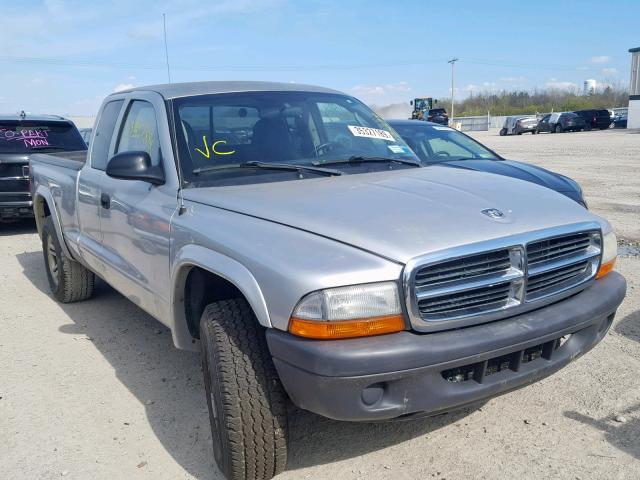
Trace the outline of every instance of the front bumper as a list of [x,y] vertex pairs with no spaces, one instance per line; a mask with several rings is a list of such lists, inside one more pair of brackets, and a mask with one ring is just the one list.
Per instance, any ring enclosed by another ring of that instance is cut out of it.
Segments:
[[599,343],[605,335],[626,292],[626,282],[620,274],[613,272],[576,295],[540,309],[507,319],[460,329],[427,334],[405,332],[368,338],[330,341],[306,340],[272,328],[267,331],[268,345],[281,380],[293,403],[302,408],[333,419],[353,421],[384,420],[420,412],[435,413],[450,410],[504,393],[532,383],[555,372]]

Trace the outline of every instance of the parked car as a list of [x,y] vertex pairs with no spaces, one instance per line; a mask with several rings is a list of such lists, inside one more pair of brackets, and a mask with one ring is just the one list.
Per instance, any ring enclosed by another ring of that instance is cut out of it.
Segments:
[[89,146],[91,134],[92,132],[92,128],[81,128],[78,130],[87,146]]
[[[81,301],[92,296],[95,273],[168,327],[177,348],[200,349],[209,416],[215,460],[228,479],[267,479],[285,469],[287,456],[289,402],[323,416],[344,421],[374,421],[447,411],[525,386],[555,372],[603,340],[626,291],[625,279],[613,270],[618,248],[610,224],[562,195],[533,183],[481,172],[434,167],[425,168],[398,134],[359,100],[336,91],[297,84],[250,82],[205,82],[142,87],[108,95],[100,110],[89,153],[34,155],[31,161],[37,229],[42,239],[45,270],[52,293],[61,302]],[[141,248],[138,241],[157,243],[160,248]],[[234,137],[233,129],[251,132]]]
[[624,114],[619,114],[614,117],[613,122],[613,127],[616,128],[627,128],[627,122],[628,114],[626,113],[622,113]]
[[503,127],[499,132],[500,136],[511,135],[520,135],[523,133],[530,133],[535,134],[536,132],[537,120],[535,116],[508,116],[505,120]]
[[567,131],[583,131],[586,127],[585,119],[573,112],[557,112],[555,113],[545,115],[538,123],[536,129],[537,132],[561,133]]
[[506,159],[466,134],[451,128],[443,128],[433,123],[410,120],[391,120],[387,122],[394,128],[417,155],[424,165],[437,165],[463,169],[481,171],[520,179],[550,188],[570,198],[586,208],[587,204],[583,197],[582,190],[578,183],[570,178],[530,164]]
[[610,113],[607,109],[588,109],[584,110],[580,110],[573,112],[585,120],[585,130],[598,129],[608,129],[612,123]]
[[426,120],[432,122],[444,125],[448,125],[449,119],[447,112],[444,108],[434,108],[429,110]]
[[31,116],[22,112],[21,114],[0,116],[0,223],[25,218],[33,217],[32,200],[29,188],[29,158],[34,152],[51,151],[64,151],[87,149],[74,124],[62,117],[50,115]]

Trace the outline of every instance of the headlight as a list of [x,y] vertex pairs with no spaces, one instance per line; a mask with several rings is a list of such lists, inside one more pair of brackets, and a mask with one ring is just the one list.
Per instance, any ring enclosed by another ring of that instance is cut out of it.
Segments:
[[289,331],[294,334],[308,338],[331,339],[369,336],[400,331],[405,329],[398,289],[395,281],[375,283],[326,289],[308,294],[300,301],[294,310],[289,325]]
[[617,239],[614,233],[612,231],[605,234],[604,233],[602,245],[602,262],[596,277],[598,279],[603,277],[613,270],[617,257]]

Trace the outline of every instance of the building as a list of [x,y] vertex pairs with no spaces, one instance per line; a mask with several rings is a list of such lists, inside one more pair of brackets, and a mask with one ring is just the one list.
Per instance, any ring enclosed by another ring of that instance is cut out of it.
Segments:
[[635,128],[640,129],[640,47],[636,48],[633,48],[629,50],[632,56],[631,68],[630,87],[629,105],[628,114],[627,128]]
[[588,79],[584,81],[583,86],[583,95],[586,95],[585,96],[594,94],[596,92],[597,84],[596,80],[592,79]]

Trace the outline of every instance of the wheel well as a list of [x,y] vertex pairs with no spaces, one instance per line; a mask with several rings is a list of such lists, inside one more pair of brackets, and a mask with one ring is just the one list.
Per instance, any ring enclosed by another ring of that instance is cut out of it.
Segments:
[[185,283],[185,315],[189,331],[193,338],[200,338],[199,326],[201,317],[204,310],[207,305],[218,301],[236,298],[244,298],[242,292],[231,282],[220,276],[198,267],[193,267],[189,272],[188,276]]

